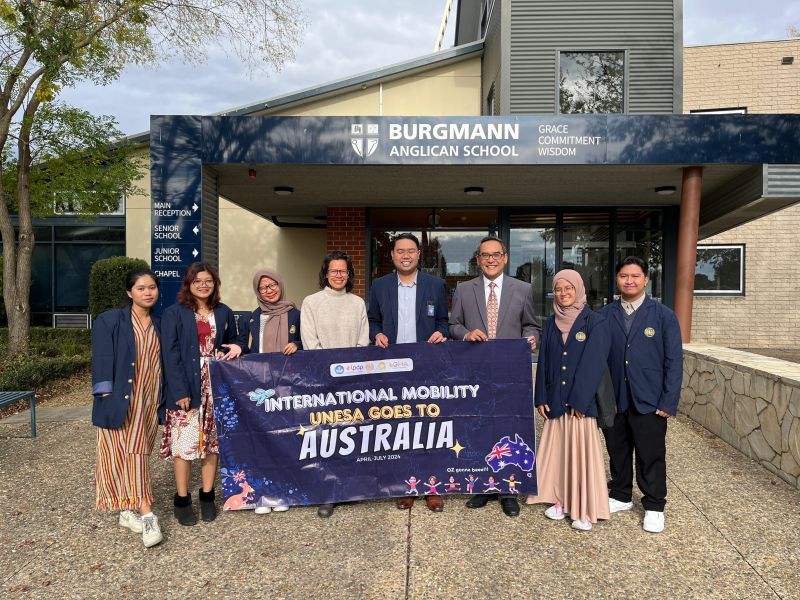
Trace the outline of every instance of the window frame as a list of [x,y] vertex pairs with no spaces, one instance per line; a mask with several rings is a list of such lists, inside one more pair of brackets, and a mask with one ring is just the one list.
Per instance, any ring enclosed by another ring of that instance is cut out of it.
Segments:
[[[696,248],[698,253],[701,249],[738,249],[740,254],[739,285],[739,290],[693,290],[694,296],[717,297],[742,297],[746,296],[746,244],[742,243],[712,243],[708,244],[697,244]],[[695,269],[695,277],[697,272]]]
[[622,53],[624,62],[623,67],[623,111],[620,113],[585,113],[588,114],[616,114],[627,115],[629,112],[629,57],[630,53],[628,48],[613,46],[615,47],[602,47],[593,46],[589,47],[559,47],[555,49],[554,90],[554,114],[558,115],[573,114],[582,114],[580,113],[561,113],[560,108],[560,82],[561,78],[560,63],[560,57],[562,53],[590,53],[613,52]]

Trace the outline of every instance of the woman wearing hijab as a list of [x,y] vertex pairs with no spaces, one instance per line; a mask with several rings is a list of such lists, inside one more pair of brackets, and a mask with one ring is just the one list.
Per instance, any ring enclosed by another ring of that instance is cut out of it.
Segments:
[[[258,306],[251,315],[244,331],[243,353],[268,353],[279,352],[287,356],[294,354],[302,345],[300,333],[300,312],[291,301],[285,300],[285,291],[282,278],[276,271],[267,268],[257,271],[252,282]],[[284,512],[290,508],[286,505],[270,506],[262,496],[255,509],[255,514],[267,514],[271,512]]]
[[580,274],[573,270],[561,270],[553,278],[554,314],[547,321],[543,330],[535,382],[535,405],[544,422],[542,437],[537,459],[538,495],[528,497],[527,504],[552,503],[544,515],[553,520],[562,520],[569,514],[574,529],[588,531],[597,520],[609,518],[609,503],[600,433],[597,423],[598,410],[594,394],[607,367],[607,357],[611,346],[607,320],[587,307],[584,285]]

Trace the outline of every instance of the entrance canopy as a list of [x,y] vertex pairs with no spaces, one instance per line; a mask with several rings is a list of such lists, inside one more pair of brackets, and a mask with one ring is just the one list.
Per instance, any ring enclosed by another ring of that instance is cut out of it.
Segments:
[[680,204],[683,167],[703,166],[700,236],[708,236],[800,201],[800,115],[699,115],[673,116],[555,115],[549,116],[453,117],[247,117],[153,116],[151,122],[153,264],[167,285],[177,284],[185,266],[197,259],[217,260],[217,197],[225,198],[280,225],[324,225],[327,207],[349,206],[501,206],[648,207]]

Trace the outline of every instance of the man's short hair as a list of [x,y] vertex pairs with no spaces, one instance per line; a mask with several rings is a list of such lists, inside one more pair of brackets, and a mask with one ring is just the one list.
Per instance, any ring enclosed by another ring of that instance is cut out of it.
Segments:
[[635,265],[640,267],[646,277],[648,276],[649,268],[648,263],[642,259],[638,257],[634,256],[628,256],[625,258],[616,265],[616,269],[615,274],[619,274],[622,268],[629,265]]
[[507,248],[505,242],[501,239],[495,236],[490,235],[485,237],[481,239],[475,251],[474,255],[478,256],[480,252],[480,246],[484,243],[493,241],[499,243],[501,246],[503,254],[507,254]]
[[396,242],[400,240],[410,240],[414,242],[418,250],[422,249],[421,248],[420,241],[414,234],[406,232],[407,233],[402,233],[396,236],[391,240],[390,247],[390,251],[394,250]]

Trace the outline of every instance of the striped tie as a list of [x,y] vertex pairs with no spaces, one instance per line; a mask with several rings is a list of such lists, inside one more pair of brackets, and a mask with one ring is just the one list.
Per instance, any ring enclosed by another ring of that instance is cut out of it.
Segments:
[[496,335],[497,324],[499,308],[497,298],[495,291],[496,284],[493,282],[489,282],[490,291],[487,304],[488,334],[489,339],[495,339]]

